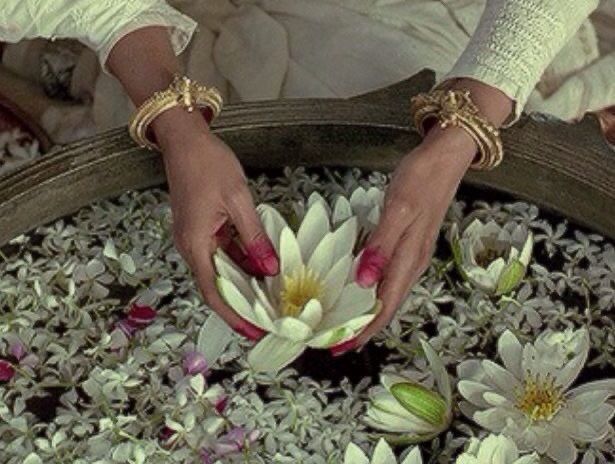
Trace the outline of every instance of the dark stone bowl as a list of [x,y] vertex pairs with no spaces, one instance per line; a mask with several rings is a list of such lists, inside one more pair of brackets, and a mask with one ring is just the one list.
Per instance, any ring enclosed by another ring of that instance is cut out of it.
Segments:
[[[408,114],[409,98],[418,92],[427,90],[433,85],[433,73],[424,71],[409,79],[385,89],[350,99],[309,99],[263,102],[227,106],[212,127],[235,151],[247,169],[269,170],[286,166],[304,166],[355,167],[386,172],[392,170],[402,156],[419,143],[420,137],[410,126]],[[598,121],[592,115],[575,124],[551,121],[541,122],[525,117],[513,127],[503,132],[505,159],[501,166],[490,172],[470,172],[463,181],[471,185],[503,192],[564,216],[611,239],[615,239],[615,156],[602,137]],[[68,215],[97,199],[116,196],[127,189],[139,189],[163,184],[165,180],[160,154],[136,147],[123,127],[52,152],[12,173],[0,178],[0,246],[18,235],[63,216]]]

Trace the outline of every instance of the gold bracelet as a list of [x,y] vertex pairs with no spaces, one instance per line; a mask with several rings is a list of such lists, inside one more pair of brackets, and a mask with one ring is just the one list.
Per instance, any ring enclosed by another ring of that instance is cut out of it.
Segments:
[[478,146],[478,156],[471,166],[475,170],[490,170],[499,165],[503,158],[503,148],[499,130],[485,118],[481,116],[480,112],[472,100],[469,91],[459,90],[434,90],[430,92],[419,94],[411,98],[410,112],[415,126],[421,135],[425,135],[424,123],[426,119],[434,118],[438,120],[441,127],[445,128],[450,126],[462,128],[471,136]]
[[179,105],[191,113],[195,108],[205,108],[211,110],[211,120],[215,119],[221,111],[223,103],[222,97],[217,89],[213,87],[208,88],[197,83],[185,76],[175,75],[172,82],[167,89],[155,93],[138,108],[132,117],[128,126],[129,134],[136,143],[143,147],[160,150],[157,144],[147,138],[147,130],[154,119],[165,111]]

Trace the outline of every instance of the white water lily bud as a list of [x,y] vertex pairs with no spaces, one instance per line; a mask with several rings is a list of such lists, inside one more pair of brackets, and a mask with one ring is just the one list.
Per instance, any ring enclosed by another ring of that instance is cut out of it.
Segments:
[[427,342],[422,341],[422,346],[437,387],[437,391],[402,375],[393,373],[385,373],[381,375],[380,386],[373,390],[370,394],[371,403],[368,409],[365,422],[373,428],[401,435],[394,440],[407,443],[414,443],[429,440],[447,429],[452,419],[452,397],[450,381],[444,365],[436,353]]
[[463,278],[476,287],[490,294],[497,295],[507,294],[519,285],[525,276],[532,252],[533,246],[533,236],[524,225],[508,224],[503,227],[492,221],[485,224],[476,219],[460,233],[457,224],[453,224],[450,234],[450,238],[454,260]]
[[401,405],[412,414],[436,427],[440,427],[447,424],[449,416],[445,399],[439,394],[428,389],[418,383],[406,382],[391,385],[390,392]]

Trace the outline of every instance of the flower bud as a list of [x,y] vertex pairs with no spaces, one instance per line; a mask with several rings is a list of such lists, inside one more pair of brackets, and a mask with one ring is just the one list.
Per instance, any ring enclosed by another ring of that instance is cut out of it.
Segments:
[[448,409],[444,398],[439,394],[426,388],[420,384],[407,382],[408,383],[399,383],[392,386],[390,392],[401,405],[412,414],[434,426],[444,426],[448,421]]
[[207,362],[203,354],[197,351],[192,351],[185,354],[182,365],[184,370],[185,374],[190,375],[203,374],[203,376],[207,376],[209,372],[209,367]]
[[9,353],[19,362],[26,354],[26,350],[25,346],[18,340],[10,344],[9,351]]

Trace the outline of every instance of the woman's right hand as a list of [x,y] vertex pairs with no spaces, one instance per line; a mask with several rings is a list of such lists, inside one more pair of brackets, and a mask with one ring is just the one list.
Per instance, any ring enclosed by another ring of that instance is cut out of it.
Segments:
[[[204,119],[198,112],[189,113],[180,108],[173,108],[160,115],[152,124],[158,143],[161,147],[169,186],[171,207],[173,219],[173,234],[176,247],[191,268],[206,302],[236,331],[253,340],[260,338],[264,332],[241,317],[222,300],[216,285],[216,277],[212,256],[218,246],[222,246],[241,267],[259,275],[276,275],[279,271],[279,260],[256,212],[242,167],[233,151],[218,137],[210,132]],[[235,229],[238,234],[239,244],[232,235]]]

